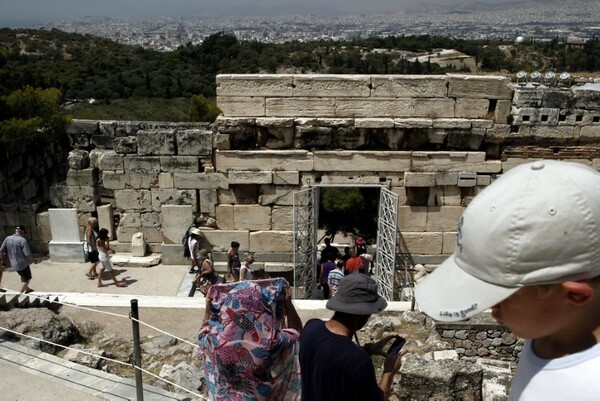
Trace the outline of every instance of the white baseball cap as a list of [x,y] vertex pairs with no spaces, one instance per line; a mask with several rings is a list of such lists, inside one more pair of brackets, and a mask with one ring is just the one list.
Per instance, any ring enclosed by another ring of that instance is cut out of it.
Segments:
[[416,287],[416,300],[421,310],[436,320],[453,321],[465,319],[497,304],[524,286],[551,284],[600,276],[600,173],[582,164],[548,160],[543,160],[518,166],[510,170],[477,195],[463,213],[458,226],[457,241],[455,252]]

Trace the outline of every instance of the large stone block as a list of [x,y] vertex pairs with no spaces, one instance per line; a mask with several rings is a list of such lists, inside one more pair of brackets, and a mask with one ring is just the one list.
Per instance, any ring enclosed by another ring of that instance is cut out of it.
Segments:
[[184,246],[181,244],[169,244],[163,243],[161,246],[161,261],[162,265],[184,265],[188,268],[191,262],[186,258],[183,255]]
[[429,207],[427,214],[427,224],[426,231],[431,232],[437,232],[456,231],[461,216],[464,210],[461,206],[442,206],[440,207]]
[[294,212],[294,208],[289,206],[274,206],[271,213],[272,221],[271,220],[272,230],[279,231],[285,231],[293,229]]
[[300,188],[296,186],[280,186],[262,185],[261,188],[261,193],[259,196],[259,204],[264,206],[271,205],[285,206],[289,206],[293,205],[293,196],[296,191]]
[[270,127],[257,127],[258,143],[263,144],[268,149],[284,149],[293,147],[294,133],[294,127],[278,127],[272,126]]
[[427,224],[427,206],[400,206],[398,209],[398,228],[402,233],[407,232],[412,232],[425,231]]
[[445,76],[437,75],[373,75],[371,79],[372,90],[371,97],[391,97],[412,98],[421,97],[426,98],[447,97],[447,80]]
[[160,173],[160,157],[148,157],[126,156],[124,159],[124,169],[126,173],[143,174],[156,174]]
[[142,190],[125,189],[121,190],[115,190],[115,205],[117,209],[131,211],[135,210],[140,211],[150,211],[152,208],[152,198],[150,190]]
[[335,113],[331,116],[342,117],[372,118],[399,117],[412,117],[412,102],[410,98],[376,98],[362,99],[338,98],[335,103]]
[[571,126],[560,126],[556,127],[550,126],[531,126],[531,136],[539,140],[543,140],[545,139],[559,142],[560,143],[565,143],[573,140],[575,133],[575,127]]
[[146,213],[141,213],[140,218],[142,227],[160,227],[161,225],[161,221],[160,214],[156,212],[148,212]]
[[151,227],[123,227],[119,226],[117,229],[117,238],[120,243],[131,243],[133,236],[137,233],[142,233],[146,243],[162,243],[162,238],[163,236],[161,228]]
[[336,99],[332,98],[295,97],[293,98],[267,98],[265,101],[265,115],[268,117],[295,117],[299,116],[314,117],[336,117],[335,110]]
[[134,227],[132,228],[142,227],[141,220],[141,212],[134,212],[128,211],[121,214],[119,222],[119,227],[129,228]]
[[173,181],[175,188],[186,189],[227,189],[229,186],[228,178],[224,174],[218,173],[173,173]]
[[218,202],[220,204],[254,204],[258,202],[258,185],[234,185],[225,190],[221,189],[217,190]]
[[300,173],[297,171],[272,171],[272,183],[275,185],[298,185],[300,182]]
[[141,156],[175,155],[175,130],[144,130],[137,133],[138,153]]
[[448,255],[453,253],[456,247],[457,243],[457,236],[458,236],[456,232],[444,232],[443,235],[442,253]]
[[174,188],[174,183],[173,174],[171,173],[160,173],[158,176],[158,187],[161,188]]
[[212,130],[206,129],[190,129],[186,130],[180,130],[175,133],[175,137],[177,146],[177,154],[181,156],[188,155],[192,156],[207,155],[205,156],[212,155],[213,139],[213,134]]
[[96,187],[86,186],[74,186],[55,184],[50,187],[49,192],[50,203],[55,207],[64,208],[73,208],[83,212],[91,212],[95,210],[97,204],[100,200],[100,195]]
[[184,172],[197,173],[199,170],[199,161],[197,156],[161,156],[160,159],[161,172],[186,173]]
[[554,126],[558,125],[559,115],[559,109],[541,108],[519,108],[512,108],[513,125],[528,125],[532,126],[535,125]]
[[395,128],[395,123],[393,118],[356,118],[355,121],[354,128]]
[[448,80],[449,84],[448,91],[448,97],[457,98],[463,97],[468,98],[499,99],[503,99],[508,100],[512,99],[513,89],[511,79],[501,76],[487,76],[465,75],[458,75],[448,74]]
[[194,211],[197,211],[198,200],[196,190],[186,189],[169,189],[151,188],[152,204],[152,208],[156,211],[160,211],[162,206],[170,204],[177,205],[192,205]]
[[294,148],[299,149],[322,148],[328,148],[332,142],[332,135],[333,129],[328,127],[297,126],[295,130],[294,144]]
[[200,212],[212,215],[216,214],[215,213],[215,208],[218,203],[218,197],[216,189],[198,189],[199,196],[199,200]]
[[[496,107],[494,111],[494,121],[498,124],[508,124],[511,116],[512,105],[510,100],[497,100]],[[491,128],[489,127],[483,127],[486,128]]]
[[141,189],[148,189],[154,187],[158,187],[158,178],[159,174],[154,173],[154,174],[127,173],[126,173],[123,178],[125,182],[126,188]]
[[66,184],[69,185],[84,185],[95,186],[97,183],[98,175],[96,170],[92,168],[89,168],[81,170],[75,170],[69,169],[67,173]]
[[240,245],[240,253],[246,252],[251,250],[249,246],[250,242],[248,230],[213,230],[201,228],[203,234],[211,245],[214,252],[227,252],[230,247],[232,241],[237,241]]
[[289,151],[217,151],[215,161],[216,170],[220,172],[226,172],[230,170],[267,170],[300,171],[311,171],[313,168],[313,154],[303,150],[291,150]]
[[314,170],[327,172],[332,171],[346,172],[351,171],[399,172],[409,171],[411,166],[411,152],[395,151],[385,152],[387,151],[316,151],[314,154]]
[[298,97],[369,97],[371,92],[370,86],[371,78],[369,75],[335,75],[313,74],[307,75],[294,75],[293,82],[293,96]]
[[180,244],[184,234],[192,223],[193,219],[193,211],[191,205],[163,205],[161,209],[161,224],[163,231],[163,240],[165,244]]
[[216,215],[217,225],[220,230],[234,230],[234,209],[233,205],[225,205],[221,204],[216,206],[215,215]]
[[137,137],[133,136],[127,136],[129,137],[115,138],[113,142],[113,147],[116,153],[124,155],[129,154],[137,154]]
[[107,189],[113,189],[111,190],[120,189],[126,189],[125,175],[123,172],[107,171],[102,171],[102,186]]
[[404,187],[434,187],[436,184],[436,173],[432,172],[406,172],[404,175]]
[[108,203],[110,204],[100,205],[97,208],[98,223],[101,228],[106,228],[109,232],[109,239],[115,239],[114,218],[114,210],[112,204]]
[[464,118],[440,118],[432,120],[434,129],[471,129],[471,120]]
[[395,118],[394,121],[395,128],[408,129],[425,129],[433,127],[433,120],[430,118]]
[[235,230],[271,230],[271,208],[257,205],[234,205],[234,226]]
[[489,100],[485,99],[461,98],[456,98],[455,116],[458,118],[467,118],[482,119],[486,118],[488,112],[489,106]]
[[292,231],[258,231],[250,233],[250,249],[254,252],[293,252],[293,235]]
[[455,118],[455,99],[437,98],[414,98],[412,101],[411,114],[407,117],[419,117],[435,119],[438,118]]
[[481,173],[500,173],[502,165],[500,161],[485,161],[485,152],[412,152],[412,171],[431,172],[431,171],[438,172],[471,171]]
[[266,103],[264,97],[218,96],[217,99],[217,105],[225,117],[226,116],[232,116],[247,117],[254,116],[266,116]]
[[595,125],[597,126],[591,126],[581,127],[580,132],[579,138],[581,141],[590,142],[596,142],[600,141],[600,125]]
[[225,96],[276,96],[289,97],[293,96],[293,82],[294,76],[289,74],[220,74],[216,76],[217,94],[217,98]]
[[457,181],[452,185],[441,186],[436,189],[436,194],[437,200],[435,204],[445,206],[461,206],[462,202],[462,193],[461,189],[457,185]]
[[443,234],[438,232],[401,232],[406,244],[409,252],[413,254],[419,254],[438,255],[442,253]]
[[[123,171],[124,167],[124,157],[122,154],[118,154],[112,150],[101,150],[95,149],[90,153],[94,153],[94,157],[97,161],[96,167],[103,171],[109,170],[116,171]],[[89,156],[92,157],[92,154]]]
[[479,150],[484,139],[486,134],[486,130],[481,128],[474,128],[469,130],[455,129],[448,129],[447,142],[449,148],[456,149],[462,149]]
[[99,131],[99,122],[95,120],[75,119],[67,127],[67,133],[71,134],[74,133],[81,133],[89,135],[96,135]]
[[228,173],[229,184],[272,184],[272,171],[250,171],[230,170]]
[[48,210],[49,214],[50,228],[53,242],[58,243],[66,243],[79,242],[81,239],[78,225],[77,214],[77,210],[73,208],[52,208]]

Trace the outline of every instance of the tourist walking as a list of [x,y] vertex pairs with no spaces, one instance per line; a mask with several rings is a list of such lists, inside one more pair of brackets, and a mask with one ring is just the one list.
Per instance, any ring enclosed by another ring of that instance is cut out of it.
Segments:
[[330,299],[330,288],[328,279],[330,274],[336,267],[335,263],[330,256],[329,259],[324,263],[322,268],[318,287],[321,287],[323,292],[323,299]]
[[98,276],[98,287],[104,287],[108,286],[102,283],[102,278],[104,271],[108,272],[110,277],[111,277],[117,287],[126,287],[127,285],[123,282],[117,280],[115,274],[113,270],[113,266],[108,254],[110,253],[114,253],[114,250],[110,248],[110,245],[108,235],[108,229],[102,228],[99,232],[98,238],[96,242],[99,255],[99,260],[102,265],[102,267]]
[[94,217],[90,217],[87,222],[85,233],[84,251],[86,252],[88,261],[92,264],[86,274],[87,277],[91,280],[95,280],[98,275],[97,270],[97,266],[99,259],[97,248],[96,241],[98,237],[98,220]]
[[253,256],[252,255],[248,256],[247,256],[241,264],[239,276],[239,281],[249,280],[253,280],[254,279],[253,272],[251,265],[253,264],[255,260]]
[[15,269],[20,276],[22,285],[21,290],[22,293],[29,293],[35,291],[29,287],[32,276],[30,264],[36,264],[39,262],[32,256],[29,243],[24,236],[26,233],[26,228],[22,225],[17,226],[14,234],[7,237],[5,239],[0,247],[0,281],[3,268],[3,261],[6,256],[10,263],[11,267]]
[[335,296],[337,292],[340,280],[344,277],[343,268],[344,268],[344,264],[343,260],[339,259],[336,263],[336,268],[331,271],[328,276],[329,294],[330,298],[331,297]]
[[199,268],[202,261],[200,254],[200,241],[201,231],[197,228],[192,228],[189,236],[187,245],[189,249],[191,264],[190,268],[189,273],[197,273]]
[[230,277],[231,281],[238,281],[240,272],[241,263],[239,254],[239,250],[240,246],[239,242],[231,241],[231,246],[227,253],[227,273]]

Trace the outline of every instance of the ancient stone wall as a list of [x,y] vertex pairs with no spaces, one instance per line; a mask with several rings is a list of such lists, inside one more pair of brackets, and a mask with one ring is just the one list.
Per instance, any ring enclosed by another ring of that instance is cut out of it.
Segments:
[[[84,221],[97,205],[112,204],[119,221],[116,248],[127,252],[133,233],[142,231],[151,250],[161,252],[166,263],[182,263],[179,240],[184,229],[196,216],[203,216],[211,223],[203,231],[212,245],[217,262],[222,260],[231,240],[242,243],[241,251],[254,251],[269,269],[291,269],[293,193],[310,185],[385,185],[400,196],[398,222],[404,241],[417,262],[435,265],[454,250],[457,222],[469,200],[501,174],[516,165],[538,158],[570,159],[600,168],[600,92],[578,88],[532,88],[515,86],[508,77],[457,75],[423,76],[351,75],[289,75],[218,75],[217,80],[217,102],[223,113],[212,125],[110,121],[74,121],[69,132],[74,148],[67,181],[52,189],[54,207],[77,207]],[[77,161],[88,154],[90,166]]]

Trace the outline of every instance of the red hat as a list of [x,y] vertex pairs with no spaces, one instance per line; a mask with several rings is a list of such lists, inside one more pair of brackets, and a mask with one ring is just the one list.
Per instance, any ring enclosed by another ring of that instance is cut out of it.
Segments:
[[366,243],[366,242],[363,237],[357,237],[355,241],[357,245],[365,245]]

